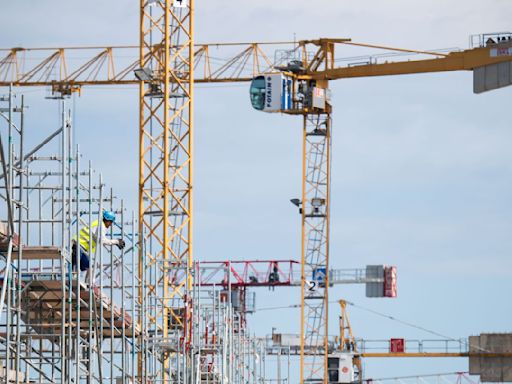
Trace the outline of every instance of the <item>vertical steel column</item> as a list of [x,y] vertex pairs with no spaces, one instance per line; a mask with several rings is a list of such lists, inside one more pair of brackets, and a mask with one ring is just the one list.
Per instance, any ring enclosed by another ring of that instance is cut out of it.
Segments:
[[[65,120],[64,126],[67,131],[66,154],[65,160],[67,175],[67,201],[63,202],[63,206],[67,206],[66,210],[65,229],[66,237],[65,248],[71,255],[72,220],[71,222],[72,208],[72,163],[72,136],[70,116],[70,111],[63,108],[63,116]],[[66,382],[72,383],[72,359],[76,361],[77,356],[75,351],[75,356],[72,356],[73,352],[73,327],[69,325],[68,352],[69,350],[68,357],[69,373],[66,378]],[[73,324],[73,278],[70,266],[68,294],[69,299],[68,300],[69,304],[68,308],[69,312],[69,324]],[[80,270],[79,257],[77,257],[77,276]],[[77,324],[77,333],[79,333],[79,324]],[[77,291],[75,295],[79,292]]]
[[[89,308],[88,325],[88,369],[87,384],[91,384],[93,379],[92,370],[93,365],[92,361],[93,353],[93,315],[96,321],[97,315],[97,308],[92,305],[94,305],[93,294],[94,294],[93,290],[95,263],[96,261],[94,255],[90,252],[89,256],[90,268],[89,272],[86,276],[87,282],[89,288],[88,295],[88,304]],[[88,188],[87,211],[87,227],[91,228],[92,220],[93,185],[92,184],[92,168],[91,161],[89,161],[87,174]],[[92,236],[89,236],[89,250],[92,250]],[[79,232],[77,235],[77,243],[79,243]],[[97,327],[95,327],[95,331],[97,331]]]
[[[114,350],[114,312],[113,308],[114,302],[114,285],[115,281],[114,274],[115,257],[113,251],[113,247],[111,244],[109,247],[109,253],[110,259],[109,263],[110,273],[110,302],[112,307],[110,311],[110,363],[110,383],[114,384],[114,359],[115,355]],[[114,212],[113,203],[113,190],[114,189],[110,188],[110,196],[109,200],[110,204],[110,211]],[[110,235],[112,238],[113,234],[114,224],[109,228]],[[107,270],[107,268],[104,269]]]
[[21,381],[19,376],[21,367],[20,368],[21,342],[21,313],[22,277],[21,266],[22,262],[23,242],[22,228],[23,222],[23,211],[25,207],[22,205],[23,197],[23,190],[24,186],[23,182],[24,178],[23,172],[24,162],[24,98],[22,94],[21,101],[21,110],[19,134],[20,140],[19,166],[18,177],[19,183],[18,187],[19,189],[18,197],[19,201],[18,212],[18,243],[17,278],[16,301],[17,308],[16,309],[16,359],[16,375],[15,379],[17,384],[20,380]]
[[[77,319],[76,336],[75,354],[76,370],[75,374],[76,376],[76,383],[80,383],[80,359],[81,355],[80,346],[82,329],[81,324],[81,282],[80,269],[77,267],[77,276],[76,303]],[[76,219],[75,235],[76,237],[77,265],[79,265],[80,243],[79,245],[80,231],[80,182],[79,178],[80,176],[79,169],[80,171],[79,154],[79,146],[77,143],[76,147],[75,178],[75,195],[76,203],[75,201]],[[72,233],[71,222],[70,224],[69,232]],[[70,168],[70,174],[71,172],[71,166]],[[70,200],[70,206],[72,201]]]
[[131,349],[132,353],[131,360],[131,368],[130,375],[132,384],[135,382],[136,370],[136,364],[135,357],[136,345],[135,334],[137,317],[136,312],[136,288],[136,263],[135,259],[136,235],[135,230],[136,226],[134,213],[132,210],[131,223],[132,242],[131,255],[131,264],[132,268],[131,271],[132,273],[131,290],[132,295],[131,300],[131,307],[132,319],[131,330],[132,334],[131,341]]
[[170,380],[171,371],[176,372],[182,361],[186,369],[182,377],[176,377],[177,381],[185,380],[191,368],[190,349],[190,292],[192,284],[192,170],[193,86],[193,0],[184,1],[161,0],[155,1],[141,0],[140,35],[140,68],[146,70],[140,86],[140,121],[139,194],[139,243],[150,243],[151,253],[139,254],[139,278],[147,285],[139,287],[139,304],[147,303],[145,319],[139,316],[139,323],[146,323],[154,342],[160,341],[180,343],[172,349],[183,352],[173,359],[175,365],[171,367],[171,351],[165,351],[158,359],[161,367],[154,367],[148,371],[145,366],[143,353],[139,353],[138,366],[139,376],[146,375],[158,376],[164,381]]
[[61,160],[61,202],[62,206],[61,211],[61,247],[62,251],[61,260],[61,309],[62,313],[61,318],[61,338],[60,342],[61,378],[63,384],[68,374],[67,367],[66,340],[66,317],[67,313],[66,306],[66,271],[69,275],[68,279],[72,279],[71,272],[71,263],[68,267],[68,271],[65,270],[69,256],[66,252],[66,245],[65,241],[66,237],[65,214],[66,186],[66,156],[67,131],[65,128],[65,101],[63,98],[62,103],[62,123],[61,152],[60,156]]
[[99,175],[99,187],[98,191],[99,199],[99,206],[97,219],[98,221],[98,240],[96,246],[96,255],[99,261],[99,287],[100,297],[95,300],[100,300],[100,306],[99,314],[95,314],[99,317],[100,322],[99,329],[97,329],[98,347],[99,349],[98,354],[99,366],[101,382],[104,383],[105,379],[103,376],[103,371],[104,357],[103,352],[104,330],[105,323],[104,306],[101,302],[104,289],[103,278],[103,246],[100,239],[102,239],[105,235],[102,222],[103,206],[103,178],[101,172]]
[[6,303],[6,356],[5,365],[7,372],[11,367],[11,323],[12,319],[11,302],[11,272],[12,254],[14,234],[14,223],[13,202],[14,198],[12,185],[14,181],[12,175],[13,175],[12,138],[12,132],[13,124],[12,120],[13,104],[12,84],[9,88],[8,109],[8,124],[7,159],[5,158],[3,144],[1,149],[2,153],[2,163],[5,179],[9,227],[9,239],[5,270],[4,271],[4,280],[2,285],[2,289],[0,297],[0,312],[1,314],[5,300]]
[[[121,312],[122,316],[121,343],[121,371],[122,373],[121,384],[125,384],[125,382],[127,375],[127,368],[125,360],[126,346],[126,331],[125,327],[126,323],[126,311],[127,311],[125,303],[125,270],[124,259],[125,253],[124,248],[121,251],[120,267],[121,269]],[[125,201],[121,200],[121,211],[120,215],[121,229],[121,237],[123,240],[125,236],[124,229],[124,202]]]

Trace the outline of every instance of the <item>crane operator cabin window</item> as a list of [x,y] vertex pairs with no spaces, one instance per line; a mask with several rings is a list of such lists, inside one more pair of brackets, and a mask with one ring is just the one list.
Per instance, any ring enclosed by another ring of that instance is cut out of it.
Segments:
[[252,106],[257,110],[263,110],[265,101],[265,80],[264,76],[258,76],[252,80],[250,90],[250,95]]

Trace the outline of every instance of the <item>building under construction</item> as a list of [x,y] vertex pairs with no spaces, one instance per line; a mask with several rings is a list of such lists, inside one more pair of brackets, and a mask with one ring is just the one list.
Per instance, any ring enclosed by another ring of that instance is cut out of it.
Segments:
[[[335,284],[365,284],[367,297],[397,297],[397,271],[393,265],[371,265],[358,269],[333,269],[329,262],[332,102],[329,83],[338,79],[451,71],[473,71],[475,94],[512,85],[512,33],[497,33],[474,36],[469,50],[448,52],[418,51],[372,46],[343,38],[308,40],[290,43],[215,44],[216,49],[225,49],[227,59],[220,64],[211,58],[208,45],[197,45],[193,37],[194,1],[142,0],[139,47],[84,48],[73,63],[65,61],[78,49],[10,49],[0,60],[0,146],[1,164],[0,283],[0,383],[81,383],[282,384],[297,380],[301,384],[363,382],[363,357],[469,357],[469,373],[491,382],[512,381],[512,337],[508,334],[484,334],[465,340],[443,339],[420,341],[397,339],[374,341],[355,338],[346,311],[347,302],[339,300],[337,335],[329,333],[329,288]],[[302,117],[302,197],[290,200],[299,212],[301,223],[301,260],[196,261],[192,256],[194,83],[250,82],[250,100],[255,110]],[[102,177],[101,169],[92,169],[90,153],[81,153],[76,137],[68,98],[85,87],[107,84],[118,86],[130,84],[139,86],[139,207],[133,213]],[[272,332],[269,336],[252,334],[247,315],[255,310],[253,289],[264,287],[277,290],[282,286],[300,286],[300,334]],[[23,88],[49,86],[53,102],[60,107],[59,126],[35,144],[32,139],[34,127],[27,125]],[[342,45],[388,50],[414,55],[416,59],[374,56],[369,62],[339,66],[338,50]],[[87,230],[89,268],[81,273],[80,262],[73,261],[73,251],[83,239]],[[105,210],[117,214],[114,224],[106,230],[101,224]],[[125,248],[101,244],[103,237],[124,240]],[[125,51],[139,53],[137,60],[125,63]],[[22,66],[33,52],[48,54]],[[90,236],[93,227],[98,227],[98,237]]]

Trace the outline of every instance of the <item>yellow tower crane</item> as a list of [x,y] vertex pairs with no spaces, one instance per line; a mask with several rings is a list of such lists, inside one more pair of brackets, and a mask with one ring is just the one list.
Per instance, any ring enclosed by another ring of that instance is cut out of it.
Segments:
[[[146,330],[157,336],[163,352],[161,372],[152,372],[162,378],[163,382],[170,380],[170,371],[180,371],[180,361],[185,361],[185,367],[190,366],[191,317],[192,251],[193,105],[194,62],[193,17],[193,0],[163,1],[141,0],[139,64],[134,73],[139,81],[139,238],[141,242],[138,273],[142,282],[154,282],[139,285],[139,304],[145,306],[145,319],[140,316],[139,321]],[[150,369],[142,351],[138,360],[138,371],[144,383],[144,374]],[[171,358],[179,355],[181,359]]]
[[[328,318],[329,248],[330,176],[331,150],[331,109],[329,81],[347,78],[462,70],[475,70],[474,91],[479,92],[512,84],[512,43],[509,36],[482,36],[483,45],[477,48],[459,52],[442,53],[408,50],[354,43],[347,39],[320,39],[299,42],[300,59],[291,61],[278,69],[282,71],[263,74],[253,79],[251,87],[251,101],[255,109],[270,112],[278,112],[303,116],[303,148],[302,199],[293,201],[300,209],[302,220],[301,335],[300,382],[328,382]],[[432,56],[436,58],[402,62],[368,63],[351,67],[335,67],[335,47],[340,44],[372,47]],[[317,48],[310,60],[307,45],[312,45]]]
[[[303,163],[302,198],[294,201],[300,208],[302,221],[301,360],[300,382],[328,382],[328,339],[329,235],[331,136],[331,106],[329,81],[346,78],[463,70],[473,70],[475,74],[475,91],[480,92],[508,85],[512,82],[512,45],[509,35],[482,35],[476,48],[446,53],[418,51],[355,43],[347,39],[322,39],[293,42],[208,44],[194,45],[193,30],[193,0],[141,0],[140,45],[117,47],[15,48],[0,50],[0,86],[51,86],[56,93],[68,94],[85,86],[138,84],[140,88],[139,207],[140,237],[143,241],[139,264],[139,304],[145,306],[147,317],[139,319],[141,325],[165,345],[173,345],[162,357],[161,377],[167,380],[174,355],[184,355],[191,362],[189,343],[190,304],[188,294],[192,281],[192,239],[193,83],[251,82],[251,100],[255,109],[303,116]],[[336,66],[335,49],[344,44],[431,56],[431,59],[379,63],[370,61],[358,66]],[[268,49],[284,47],[290,62],[274,63]],[[141,352],[139,356],[139,373],[143,376],[149,369]],[[209,54],[214,48],[216,57],[230,57],[220,65]],[[150,273],[157,273],[157,284],[148,284]],[[126,64],[125,56],[139,58]]]

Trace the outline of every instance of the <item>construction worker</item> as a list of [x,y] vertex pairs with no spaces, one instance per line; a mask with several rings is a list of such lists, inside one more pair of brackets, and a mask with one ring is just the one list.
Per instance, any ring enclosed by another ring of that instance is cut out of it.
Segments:
[[[95,253],[96,247],[100,233],[100,229],[101,229],[101,238],[99,242],[100,244],[109,245],[116,245],[119,249],[123,249],[125,247],[125,243],[123,239],[110,239],[105,236],[107,231],[115,221],[115,214],[110,211],[104,211],[102,217],[102,229],[99,225],[99,221],[97,220],[93,221],[90,227],[85,227],[81,229],[79,234],[80,256],[80,271],[87,271],[90,267],[90,255]],[[72,248],[72,266],[75,270],[77,266],[77,247],[76,234],[71,241],[73,241]],[[92,232],[92,239],[90,237]]]

